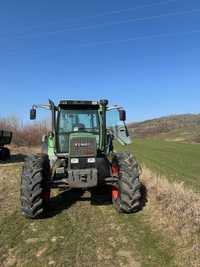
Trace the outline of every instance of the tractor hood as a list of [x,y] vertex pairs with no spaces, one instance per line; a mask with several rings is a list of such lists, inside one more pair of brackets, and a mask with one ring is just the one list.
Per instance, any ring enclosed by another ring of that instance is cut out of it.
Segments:
[[97,146],[96,137],[94,134],[88,133],[79,132],[77,133],[71,133],[69,139],[69,156],[72,157],[96,157],[97,151]]

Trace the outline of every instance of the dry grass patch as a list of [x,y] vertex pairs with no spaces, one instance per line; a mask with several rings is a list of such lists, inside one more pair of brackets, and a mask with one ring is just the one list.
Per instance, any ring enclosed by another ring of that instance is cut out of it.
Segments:
[[0,162],[0,216],[6,216],[10,214],[17,209],[19,209],[19,187],[22,168],[25,156],[29,154],[33,153],[35,154],[40,152],[40,149],[37,147],[19,147],[12,145],[10,146],[9,146],[11,153],[11,159],[5,162],[1,161]]
[[19,199],[19,183],[22,164],[14,165],[14,167],[11,163],[10,165],[4,165],[0,166],[0,216],[2,217],[3,215],[6,216],[14,211],[18,207]]
[[166,178],[157,176],[148,169],[144,167],[143,170],[142,180],[146,187],[148,192],[149,205],[148,207],[153,225],[164,231],[176,241],[178,261],[179,265],[184,266],[200,266],[200,195],[186,188],[183,183],[170,183]]
[[26,156],[27,155],[32,154],[36,154],[41,152],[41,147],[39,146],[19,146],[12,144],[9,146],[8,146],[11,152],[11,155],[17,155],[21,154]]

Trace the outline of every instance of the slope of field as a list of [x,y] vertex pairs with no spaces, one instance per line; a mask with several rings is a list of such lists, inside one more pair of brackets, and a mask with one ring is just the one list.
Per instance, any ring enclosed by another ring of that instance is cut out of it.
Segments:
[[121,147],[122,150],[127,149],[135,154],[140,163],[144,164],[158,174],[165,175],[171,182],[176,181],[183,182],[197,192],[200,192],[200,146],[197,144],[185,144],[174,142],[167,142],[162,140],[148,139],[134,139],[133,144],[125,148]]
[[190,114],[186,114],[184,115],[177,115],[165,117],[157,118],[159,119],[154,119],[138,123],[133,123],[129,125],[129,129],[131,134],[137,137],[145,138],[147,137],[165,140],[181,142],[190,143],[200,143],[200,115]]

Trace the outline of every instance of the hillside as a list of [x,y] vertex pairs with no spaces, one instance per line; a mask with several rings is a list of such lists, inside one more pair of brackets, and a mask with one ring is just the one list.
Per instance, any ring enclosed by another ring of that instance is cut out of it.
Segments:
[[133,123],[129,124],[129,128],[130,134],[139,137],[144,138],[148,137],[153,138],[157,138],[169,141],[174,141],[190,143],[200,143],[200,114],[184,114],[182,115],[175,115],[163,117],[142,122],[138,123]]

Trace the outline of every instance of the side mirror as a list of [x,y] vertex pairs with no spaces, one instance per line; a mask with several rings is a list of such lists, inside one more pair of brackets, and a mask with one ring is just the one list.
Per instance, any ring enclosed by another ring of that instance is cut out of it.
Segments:
[[36,109],[31,109],[30,112],[30,120],[35,120],[36,118]]
[[119,110],[119,117],[120,121],[126,121],[126,111],[124,110]]

